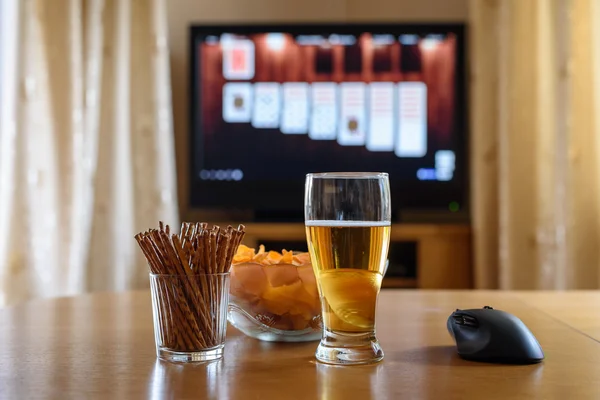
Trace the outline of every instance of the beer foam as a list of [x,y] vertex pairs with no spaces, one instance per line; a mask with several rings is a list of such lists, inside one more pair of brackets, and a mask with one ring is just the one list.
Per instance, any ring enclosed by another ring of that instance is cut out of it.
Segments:
[[305,226],[331,227],[377,227],[390,226],[392,222],[388,221],[360,221],[338,220],[312,220],[308,221],[305,221]]

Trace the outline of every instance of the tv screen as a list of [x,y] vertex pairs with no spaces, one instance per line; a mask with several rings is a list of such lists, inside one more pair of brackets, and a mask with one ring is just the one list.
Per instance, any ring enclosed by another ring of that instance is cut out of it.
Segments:
[[463,32],[462,25],[339,25],[194,26],[191,30],[191,130],[190,194],[192,208],[233,208],[287,213],[298,216],[302,214],[304,178],[308,172],[380,171],[389,173],[395,212],[412,209],[435,209],[455,212],[466,205],[466,176]]

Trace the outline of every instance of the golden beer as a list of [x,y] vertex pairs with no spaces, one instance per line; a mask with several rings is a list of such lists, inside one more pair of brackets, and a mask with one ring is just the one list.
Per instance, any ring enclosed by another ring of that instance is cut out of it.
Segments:
[[375,313],[377,297],[380,289],[387,257],[390,237],[390,222],[332,221],[306,221],[306,229],[308,245],[321,298],[323,322],[326,330],[341,333],[373,333],[375,325]]

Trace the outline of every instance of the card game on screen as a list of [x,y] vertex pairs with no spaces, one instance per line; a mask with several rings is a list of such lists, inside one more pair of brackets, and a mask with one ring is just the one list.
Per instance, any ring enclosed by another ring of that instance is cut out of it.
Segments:
[[395,181],[426,181],[449,182],[456,178],[456,170],[463,155],[459,148],[462,136],[458,103],[457,51],[458,39],[454,32],[437,29],[429,32],[394,29],[356,29],[352,32],[333,26],[325,32],[324,27],[273,31],[267,28],[197,35],[192,48],[196,56],[194,84],[195,98],[192,110],[194,115],[195,175],[201,181],[258,182],[303,181],[305,173],[335,171],[387,171]]

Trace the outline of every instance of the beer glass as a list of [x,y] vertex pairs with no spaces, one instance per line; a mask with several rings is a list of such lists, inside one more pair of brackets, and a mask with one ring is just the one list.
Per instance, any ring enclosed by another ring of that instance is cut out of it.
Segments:
[[365,364],[381,361],[384,355],[376,337],[375,328],[375,317],[376,305],[386,264],[389,245],[391,219],[389,182],[387,173],[322,173],[307,175],[305,189],[305,222],[308,245],[316,278],[322,306],[323,331],[321,340],[316,352],[316,357],[319,361],[330,364]]

